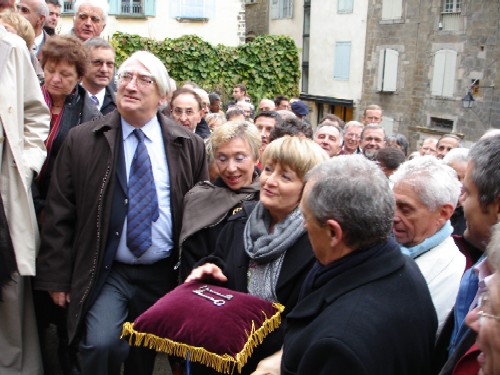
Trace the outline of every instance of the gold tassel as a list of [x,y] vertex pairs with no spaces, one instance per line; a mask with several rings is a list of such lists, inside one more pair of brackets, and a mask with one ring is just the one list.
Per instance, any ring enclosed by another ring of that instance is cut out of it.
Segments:
[[284,310],[284,306],[278,303],[272,304],[278,310],[272,317],[265,319],[261,327],[256,329],[253,320],[251,331],[247,332],[248,338],[242,350],[236,354],[235,358],[227,354],[221,355],[208,351],[202,347],[191,346],[186,344],[157,336],[153,334],[136,331],[133,323],[125,322],[123,326],[121,339],[129,335],[128,341],[130,346],[143,346],[153,350],[186,359],[189,353],[191,362],[197,362],[214,369],[219,373],[232,374],[236,366],[240,374],[243,367],[247,362],[253,351],[256,346],[262,343],[265,337],[280,326],[281,322],[281,314]]

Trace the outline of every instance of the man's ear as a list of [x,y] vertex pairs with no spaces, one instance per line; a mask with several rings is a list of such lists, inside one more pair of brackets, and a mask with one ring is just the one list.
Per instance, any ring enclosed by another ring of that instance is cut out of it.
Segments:
[[443,223],[441,224],[443,224],[448,220],[450,219],[454,211],[454,209],[453,205],[449,204],[443,204],[439,209],[440,219],[442,219]]
[[326,221],[326,230],[328,230],[329,234],[330,247],[334,248],[335,247],[340,243],[343,241],[343,231],[340,225],[336,220],[330,219]]

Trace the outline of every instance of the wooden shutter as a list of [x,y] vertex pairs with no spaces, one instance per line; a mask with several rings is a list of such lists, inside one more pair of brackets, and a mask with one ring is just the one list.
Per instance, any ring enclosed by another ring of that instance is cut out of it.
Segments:
[[436,52],[434,59],[433,78],[432,76],[431,95],[452,97],[454,90],[457,52],[452,50],[441,50]]
[[379,59],[378,74],[377,87],[377,91],[392,92],[396,91],[397,87],[397,78],[398,66],[399,52],[395,50],[387,48],[380,51]]
[[335,51],[335,60],[334,75],[334,79],[339,80],[349,80],[350,63],[351,41],[342,41],[340,42],[336,42]]

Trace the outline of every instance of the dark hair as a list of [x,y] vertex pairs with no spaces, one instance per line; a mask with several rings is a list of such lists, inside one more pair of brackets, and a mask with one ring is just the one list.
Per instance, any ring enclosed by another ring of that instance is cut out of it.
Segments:
[[240,84],[236,84],[232,87],[235,88],[239,88],[240,90],[241,91],[246,93],[247,92],[247,88],[245,84],[241,83]]
[[344,121],[337,116],[333,114],[327,114],[320,120],[319,124],[321,124],[326,121],[336,122],[339,126],[339,127],[343,129],[345,124],[344,125]]
[[219,101],[221,100],[220,95],[215,92],[212,92],[208,94],[210,104],[211,104],[216,101],[218,100]]
[[276,106],[279,106],[282,100],[283,101],[289,101],[288,97],[286,96],[278,95],[280,96],[276,96],[274,100]]
[[56,6],[60,8],[61,6],[60,2],[58,1],[60,0],[45,0],[46,4],[51,4]]
[[469,153],[469,160],[473,163],[472,176],[472,180],[478,190],[480,204],[484,212],[488,205],[497,201],[500,197],[500,168],[498,167],[500,164],[500,135],[494,136],[480,139],[472,148]]
[[286,135],[292,136],[296,136],[302,133],[307,139],[312,139],[312,127],[308,124],[296,118],[287,118],[277,123],[271,131],[269,137],[269,141],[271,142],[276,139],[280,138]]
[[173,92],[172,98],[170,102],[172,108],[173,110],[173,105],[174,101],[178,96],[183,95],[191,95],[195,99],[199,106],[200,111],[203,107],[203,103],[201,97],[194,91],[190,89],[186,88],[179,88]]
[[375,156],[375,160],[390,170],[396,170],[405,160],[405,156],[402,151],[396,148],[388,147],[380,149]]
[[391,141],[395,141],[398,146],[400,146],[405,158],[408,154],[409,143],[407,139],[404,135],[399,133],[396,133],[386,139],[388,143]]
[[241,115],[245,117],[245,115],[244,111],[238,108],[233,108],[235,109],[228,110],[226,113],[226,117],[227,121],[231,121],[232,119]]
[[451,133],[447,134],[445,134],[441,136],[438,140],[436,147],[438,147],[439,144],[441,140],[447,138],[451,138],[456,140],[459,142],[459,146],[457,147],[462,147],[462,140],[458,135]]
[[88,54],[82,42],[77,38],[73,36],[63,35],[65,36],[55,35],[47,39],[42,49],[41,65],[43,69],[48,61],[53,61],[57,62],[64,61],[75,66],[78,76],[81,77],[85,75],[88,61]]

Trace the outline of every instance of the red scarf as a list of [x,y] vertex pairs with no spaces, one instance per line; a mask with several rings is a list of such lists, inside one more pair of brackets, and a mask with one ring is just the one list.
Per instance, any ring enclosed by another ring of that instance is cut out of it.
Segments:
[[38,179],[44,174],[51,154],[52,148],[53,143],[59,132],[60,125],[64,110],[64,105],[59,114],[53,114],[52,111],[53,104],[52,99],[44,84],[41,88],[46,103],[49,108],[51,115],[51,119],[49,136],[47,138],[44,142],[47,150],[47,156],[40,172]]

